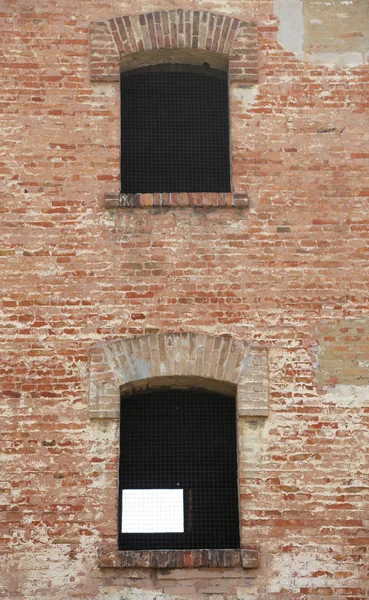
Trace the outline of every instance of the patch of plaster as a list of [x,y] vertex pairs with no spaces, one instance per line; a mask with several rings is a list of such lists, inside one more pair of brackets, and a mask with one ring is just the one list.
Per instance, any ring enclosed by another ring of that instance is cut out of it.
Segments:
[[346,0],[333,0],[329,2],[322,0],[274,0],[274,10],[280,21],[277,39],[286,50],[291,51],[299,58],[308,62],[331,65],[346,66],[354,66],[362,64],[366,64],[369,47],[369,5],[367,0],[357,0],[353,3]]
[[259,86],[255,85],[251,86],[239,83],[240,82],[233,82],[232,85],[232,93],[235,100],[242,103],[242,108],[245,110],[253,104],[254,104],[259,90]]
[[283,578],[271,575],[268,582],[268,591],[272,593],[280,593],[286,590],[292,593],[300,593],[302,587],[317,588],[317,594],[321,593],[319,589],[330,584],[335,573],[340,571],[341,567],[340,563],[327,556],[324,557],[324,566],[320,557],[321,549],[318,547],[311,546],[304,552],[300,547],[296,553],[283,553],[279,552],[273,553],[273,558],[270,570],[271,574],[276,573],[283,573]]
[[338,407],[362,409],[365,408],[369,408],[369,385],[365,386],[343,385],[338,385],[332,390],[328,390],[323,399],[323,403],[329,405]]
[[239,448],[241,453],[244,454],[246,460],[254,466],[252,467],[261,467],[263,463],[265,448],[266,447],[265,442],[268,436],[269,426],[266,419],[254,418],[251,417],[240,420],[239,425]]
[[279,30],[277,36],[278,41],[288,50],[294,52],[297,57],[302,58],[304,57],[303,48],[304,28],[303,21],[303,13],[302,0],[274,0],[274,9],[280,20]]
[[105,83],[97,82],[91,82],[91,88],[94,96],[100,96],[111,97],[115,98],[119,93],[119,82],[103,82]]
[[319,348],[317,360],[316,381],[319,386],[343,385],[348,386],[364,386],[369,385],[369,370],[367,365],[369,361],[369,320],[361,319],[343,319],[337,322],[320,324],[317,334]]
[[349,52],[351,53],[340,53],[321,53],[309,54],[305,53],[304,58],[309,62],[316,64],[334,65],[351,66],[356,66],[366,62],[363,59],[363,54],[361,53]]
[[143,359],[139,359],[133,355],[132,359],[136,369],[137,375],[137,380],[148,378],[149,378],[151,374],[150,369],[148,362]]
[[[9,556],[9,562],[8,567],[10,573],[13,569],[13,565],[17,563],[18,569],[14,575],[18,593],[17,597],[26,599],[51,598],[55,600],[63,600],[67,597],[80,597],[85,594],[95,598],[97,582],[87,567],[91,565],[96,551],[96,535],[90,536],[80,536],[77,547],[66,543],[54,544],[47,543],[42,536],[41,540],[44,548],[36,551],[33,536],[27,542],[22,544],[22,551],[15,549],[13,555]],[[73,553],[76,558],[70,558]]]

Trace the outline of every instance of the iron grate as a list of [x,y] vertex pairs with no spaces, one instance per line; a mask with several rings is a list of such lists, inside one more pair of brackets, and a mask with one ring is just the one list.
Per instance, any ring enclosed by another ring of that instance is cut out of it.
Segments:
[[[121,409],[119,489],[119,549],[124,550],[163,549],[238,548],[240,544],[239,533],[235,398],[200,390],[170,390],[166,391],[152,391],[121,398]],[[154,490],[183,490],[184,516],[184,533],[122,533],[122,490]]]
[[230,166],[228,88],[226,77],[217,77],[195,72],[153,71],[143,71],[121,76],[121,108],[122,126],[121,149],[121,176],[123,193],[187,192],[230,192]]

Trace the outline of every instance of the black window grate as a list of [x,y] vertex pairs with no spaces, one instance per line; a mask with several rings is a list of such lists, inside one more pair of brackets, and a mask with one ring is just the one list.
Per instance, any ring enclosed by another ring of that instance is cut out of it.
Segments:
[[[121,416],[119,486],[119,549],[124,550],[163,549],[238,548],[240,544],[239,533],[235,398],[200,390],[187,391],[181,390],[152,391],[121,398]],[[182,489],[184,504],[184,533],[122,533],[122,493],[123,489]]]
[[230,168],[228,86],[225,74],[221,72],[219,76],[194,72],[143,71],[121,76],[121,107],[122,119],[121,164],[122,193],[185,192],[230,192]]

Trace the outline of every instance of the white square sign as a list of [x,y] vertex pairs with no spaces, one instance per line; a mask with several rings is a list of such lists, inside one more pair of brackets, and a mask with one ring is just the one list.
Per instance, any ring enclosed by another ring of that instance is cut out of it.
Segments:
[[122,491],[122,533],[184,533],[184,525],[183,489],[126,489]]

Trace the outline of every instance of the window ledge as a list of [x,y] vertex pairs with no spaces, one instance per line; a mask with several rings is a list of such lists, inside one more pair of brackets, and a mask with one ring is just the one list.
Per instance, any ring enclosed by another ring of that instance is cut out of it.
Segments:
[[153,193],[137,194],[115,193],[107,193],[105,196],[105,208],[109,209],[122,208],[140,208],[144,209],[160,207],[170,208],[175,207],[183,208],[188,207],[211,208],[211,207],[224,208],[247,208],[249,205],[249,200],[246,192],[240,192],[218,193],[213,192],[185,193],[171,192],[173,193]]
[[164,550],[128,551],[119,551],[112,545],[105,545],[99,549],[98,556],[98,563],[100,568],[150,568],[171,569],[194,568],[234,568],[241,567],[245,569],[258,568],[258,551],[256,546],[251,545],[241,549],[211,550]]

